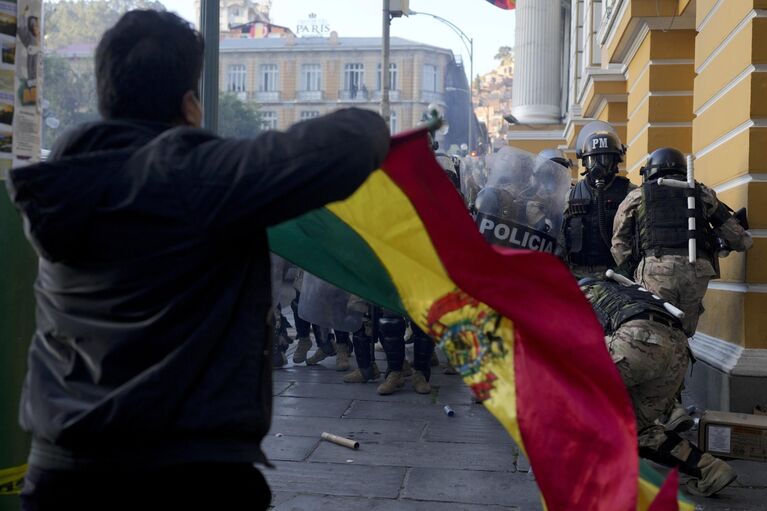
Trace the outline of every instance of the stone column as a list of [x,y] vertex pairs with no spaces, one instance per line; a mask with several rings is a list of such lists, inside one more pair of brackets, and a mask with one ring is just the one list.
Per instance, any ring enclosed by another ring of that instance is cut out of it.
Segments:
[[516,9],[515,51],[515,72],[512,96],[512,113],[521,123],[540,124],[559,123],[561,118],[562,69],[563,37],[561,0],[518,0]]

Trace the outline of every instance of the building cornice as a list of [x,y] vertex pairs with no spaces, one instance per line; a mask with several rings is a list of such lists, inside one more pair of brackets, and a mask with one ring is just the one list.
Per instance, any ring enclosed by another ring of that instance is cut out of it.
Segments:
[[701,332],[697,332],[690,340],[690,348],[697,359],[706,363],[730,376],[767,377],[767,349],[751,349],[736,345]]

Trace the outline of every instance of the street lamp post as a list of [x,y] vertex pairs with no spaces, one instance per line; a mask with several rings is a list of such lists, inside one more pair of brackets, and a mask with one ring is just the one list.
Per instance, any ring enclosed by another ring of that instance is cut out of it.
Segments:
[[446,19],[434,14],[423,12],[410,11],[410,14],[415,15],[419,14],[429,16],[447,25],[460,37],[463,44],[469,53],[470,64],[469,81],[469,99],[468,122],[468,139],[467,144],[470,152],[474,149],[472,136],[473,128],[473,39],[464,33],[458,26]]

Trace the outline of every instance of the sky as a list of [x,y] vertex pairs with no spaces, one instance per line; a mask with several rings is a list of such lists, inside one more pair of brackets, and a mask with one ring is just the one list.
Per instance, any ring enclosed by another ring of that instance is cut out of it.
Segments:
[[[500,46],[514,46],[515,11],[506,11],[496,7],[484,0],[410,0],[410,9],[437,15],[453,23],[470,38],[474,39],[474,74],[483,74],[495,68],[498,62],[493,59]],[[318,19],[323,19],[342,37],[363,37],[380,36],[382,32],[382,0],[272,0],[271,22],[291,28],[295,32],[298,21],[307,19],[310,13],[316,14]],[[469,69],[469,51],[464,47],[461,37],[445,24],[426,15],[412,15],[408,17],[396,18],[391,22],[391,35],[449,49],[461,56]],[[167,8],[194,22],[193,0],[160,0]]]

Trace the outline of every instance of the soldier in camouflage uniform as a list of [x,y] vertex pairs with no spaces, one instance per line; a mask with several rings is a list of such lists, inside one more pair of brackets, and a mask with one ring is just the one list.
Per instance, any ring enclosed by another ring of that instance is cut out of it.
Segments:
[[681,329],[681,323],[664,308],[664,302],[641,290],[638,286],[626,287],[614,282],[587,278],[579,282],[605,331],[607,346],[630,395],[637,421],[639,450],[641,456],[666,465],[678,466],[681,472],[693,477],[686,485],[692,494],[707,496],[716,493],[736,479],[736,473],[727,463],[702,451],[672,431],[666,431],[664,427],[655,422],[671,412],[675,395],[682,382],[688,365],[687,340]]
[[635,280],[650,291],[675,304],[684,311],[683,329],[688,338],[695,333],[699,317],[703,310],[702,302],[710,279],[717,275],[718,257],[717,237],[723,239],[730,250],[745,251],[753,245],[750,234],[740,225],[727,206],[718,200],[714,191],[698,182],[696,188],[697,261],[692,265],[688,259],[688,212],[684,189],[657,185],[657,178],[686,179],[686,160],[680,151],[670,148],[661,148],[652,153],[641,171],[644,178],[643,186],[630,192],[620,206],[614,220],[611,252],[618,265],[635,265]]

